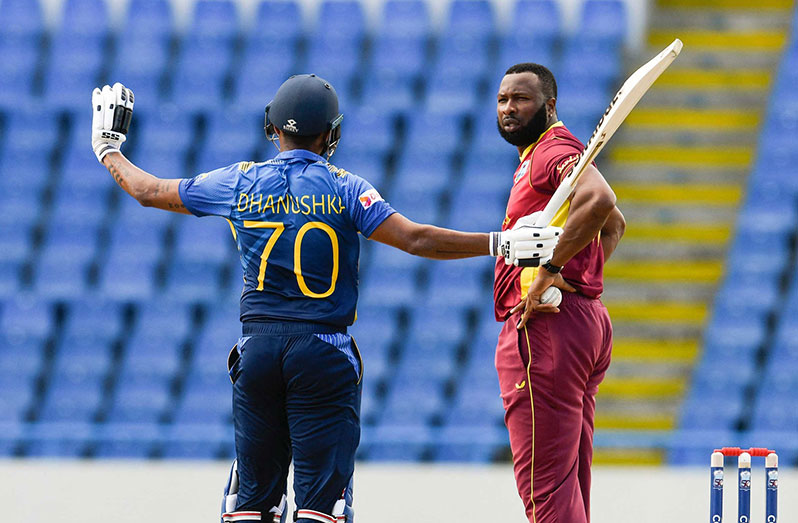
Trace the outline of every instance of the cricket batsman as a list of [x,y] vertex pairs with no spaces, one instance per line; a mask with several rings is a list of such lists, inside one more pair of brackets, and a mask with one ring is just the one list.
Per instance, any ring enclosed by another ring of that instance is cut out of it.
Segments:
[[[496,320],[504,323],[498,341],[495,360],[512,451],[517,486],[529,523],[588,523],[590,519],[590,492],[595,396],[611,359],[612,328],[607,310],[599,299],[603,289],[602,270],[623,235],[626,223],[616,204],[615,195],[594,164],[587,167],[571,198],[558,212],[551,223],[564,229],[551,259],[542,259],[540,267],[518,267],[497,262],[495,270],[494,295]],[[518,149],[520,164],[514,174],[503,229],[509,230],[531,219],[529,215],[542,211],[553,193],[578,160],[583,146],[558,119],[556,110],[557,92],[556,80],[548,69],[538,64],[520,63],[506,70],[497,95],[497,128],[503,138]],[[541,294],[552,285],[564,290],[561,304],[541,303]]]
[[225,490],[222,511],[223,522],[287,521],[286,487],[289,462],[294,461],[295,522],[353,522],[352,483],[355,453],[360,438],[360,403],[363,366],[356,343],[346,331],[354,321],[358,289],[359,234],[416,255],[439,260],[488,255],[501,256],[501,264],[550,258],[561,231],[558,226],[505,228],[501,233],[466,233],[415,223],[396,212],[366,180],[328,163],[341,137],[341,120],[335,88],[319,76],[305,74],[293,76],[282,85],[265,109],[265,133],[280,151],[274,159],[259,163],[243,161],[187,179],[162,179],[141,170],[119,152],[130,124],[134,105],[134,93],[119,83],[93,90],[93,150],[121,188],[145,206],[197,216],[220,216],[229,221],[238,248],[244,279],[240,311],[242,334],[228,357],[228,370],[233,386],[232,397],[236,455]]

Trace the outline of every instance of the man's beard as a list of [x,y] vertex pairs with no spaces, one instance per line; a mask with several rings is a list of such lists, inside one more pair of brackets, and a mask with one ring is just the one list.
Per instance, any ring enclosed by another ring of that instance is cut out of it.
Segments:
[[515,131],[511,132],[505,131],[498,116],[497,119],[497,125],[500,135],[509,143],[517,147],[526,146],[536,142],[542,133],[547,130],[548,117],[545,102],[533,116],[527,125]]

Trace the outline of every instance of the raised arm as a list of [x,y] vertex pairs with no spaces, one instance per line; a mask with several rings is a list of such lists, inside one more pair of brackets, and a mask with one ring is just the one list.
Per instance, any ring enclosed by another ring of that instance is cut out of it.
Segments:
[[137,167],[119,152],[113,152],[104,156],[102,163],[109,171],[118,185],[142,205],[185,214],[190,214],[183,203],[178,190],[180,179],[161,179]]
[[126,137],[132,117],[134,98],[133,92],[117,82],[113,87],[105,86],[102,90],[94,89],[92,96],[93,117],[92,122],[92,147],[98,159],[109,171],[119,186],[143,205],[180,213],[189,214],[180,197],[178,189],[180,179],[161,179],[140,169],[121,154],[120,148]]

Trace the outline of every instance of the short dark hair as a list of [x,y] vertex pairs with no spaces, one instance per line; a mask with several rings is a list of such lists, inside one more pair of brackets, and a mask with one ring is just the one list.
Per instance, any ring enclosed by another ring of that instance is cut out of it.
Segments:
[[540,82],[543,95],[548,99],[553,98],[557,99],[557,87],[555,78],[553,74],[549,69],[542,65],[535,63],[526,62],[517,64],[512,66],[506,71],[505,75],[522,73],[526,72],[530,72],[536,75]]

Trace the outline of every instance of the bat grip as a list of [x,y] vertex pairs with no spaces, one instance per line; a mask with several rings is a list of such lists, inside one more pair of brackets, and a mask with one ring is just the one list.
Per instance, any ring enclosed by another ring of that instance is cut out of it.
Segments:
[[540,259],[536,258],[530,258],[528,259],[523,259],[517,260],[517,266],[522,267],[538,267],[540,264]]

